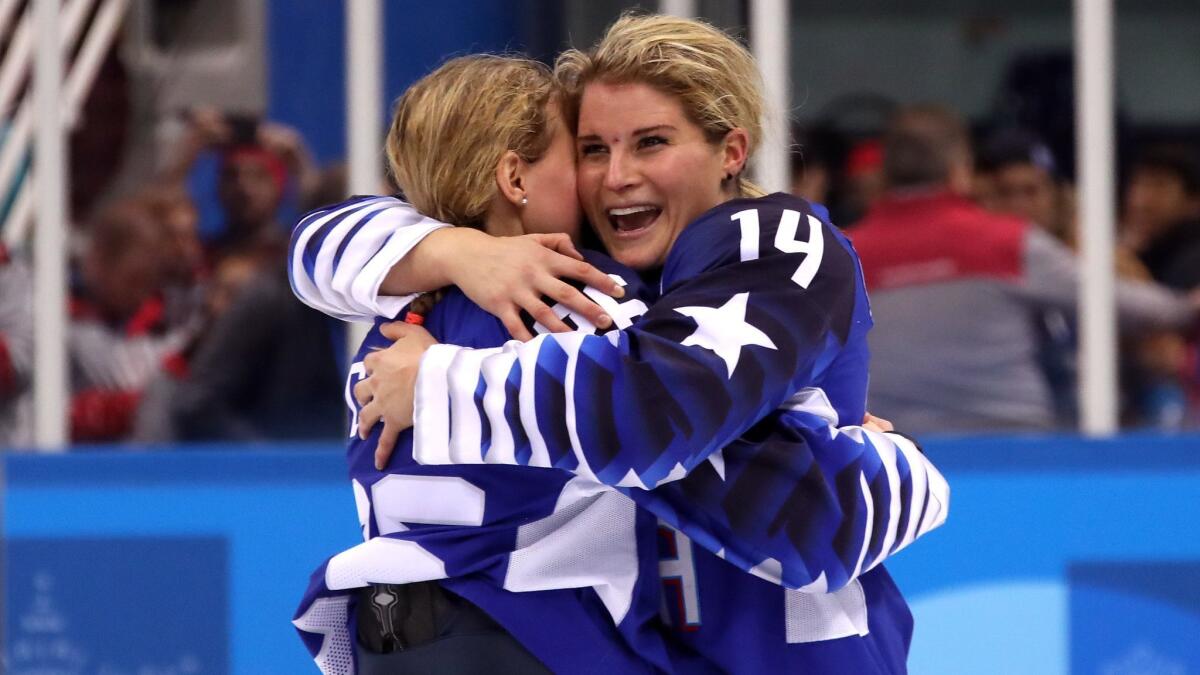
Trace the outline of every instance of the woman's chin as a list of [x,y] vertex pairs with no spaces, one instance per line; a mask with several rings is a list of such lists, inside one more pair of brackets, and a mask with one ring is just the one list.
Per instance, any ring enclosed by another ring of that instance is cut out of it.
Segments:
[[643,271],[657,267],[663,256],[652,246],[626,246],[614,248],[610,253],[614,260],[636,271]]

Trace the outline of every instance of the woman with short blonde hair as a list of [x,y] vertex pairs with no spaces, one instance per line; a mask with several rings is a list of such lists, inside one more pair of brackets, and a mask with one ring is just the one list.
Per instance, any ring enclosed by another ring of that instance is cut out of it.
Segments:
[[[335,616],[329,640],[313,653],[324,672],[346,674],[350,659],[357,675],[403,672],[435,672],[517,674],[549,672],[488,608],[504,581],[462,573],[464,566],[487,566],[495,557],[507,555],[520,526],[530,523],[539,505],[550,517],[566,476],[530,470],[516,472],[526,500],[505,505],[489,504],[487,516],[470,528],[455,504],[420,491],[428,486],[495,494],[512,487],[512,473],[453,466],[432,471],[401,464],[386,473],[373,469],[373,458],[381,445],[379,433],[349,441],[348,456],[367,544],[331,559],[312,592],[324,597],[307,596],[296,627],[312,633],[313,621]],[[546,65],[520,57],[480,55],[452,59],[411,86],[397,101],[385,148],[393,177],[407,198],[423,212],[469,226],[458,231],[491,244],[538,232],[573,253],[570,241],[578,232],[580,216],[576,194],[573,140],[561,113],[557,88]],[[293,243],[300,267],[368,265],[390,243],[412,208],[396,198],[359,198],[307,216],[314,229]],[[509,337],[503,325],[454,289],[417,298],[409,307],[408,318],[425,321],[441,338],[499,345]],[[346,389],[369,367],[371,353],[389,344],[386,326],[378,320],[358,351]],[[422,545],[451,561],[466,580],[416,574],[430,555]],[[594,654],[619,668],[643,665],[619,644],[594,642]],[[562,594],[526,594],[512,600],[526,615],[563,601]],[[570,579],[561,585],[566,622],[589,610]],[[390,534],[410,529],[393,521],[419,522],[414,546],[388,548]],[[340,246],[332,256],[316,252],[326,236],[354,231],[354,245]],[[396,502],[428,500],[417,515],[397,512]],[[328,611],[326,603],[338,603],[340,614]],[[621,268],[620,273],[632,281],[635,273]],[[596,271],[602,281],[612,284],[612,279]],[[350,403],[351,417],[360,411]]]
[[515,56],[474,55],[452,59],[410,87],[397,101],[385,145],[390,172],[407,199],[418,211],[442,221],[484,230],[484,218],[500,191],[496,178],[497,161],[509,150],[525,162],[533,163],[543,157],[552,139],[552,113],[548,108],[556,90],[549,68],[539,62]]

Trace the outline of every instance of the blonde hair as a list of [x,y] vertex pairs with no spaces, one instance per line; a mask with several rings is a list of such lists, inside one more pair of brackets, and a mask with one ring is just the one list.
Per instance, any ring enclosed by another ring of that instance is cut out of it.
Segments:
[[482,228],[484,217],[498,190],[495,174],[497,162],[510,149],[527,162],[538,161],[548,148],[552,136],[545,107],[556,91],[550,70],[539,62],[514,56],[474,55],[452,59],[411,86],[396,102],[391,126],[385,143],[390,173],[408,201],[423,213],[446,222]]
[[[679,99],[686,115],[704,131],[710,142],[718,142],[733,128],[744,128],[749,138],[747,157],[753,156],[762,139],[765,107],[761,75],[753,57],[745,47],[724,32],[702,21],[661,15],[640,15],[625,13],[617,20],[594,47],[587,52],[571,49],[560,55],[555,64],[555,76],[565,93],[564,109],[573,127],[577,125],[579,105],[583,90],[589,82],[622,83],[641,82]],[[761,196],[766,192],[738,175],[738,192],[744,196]]]

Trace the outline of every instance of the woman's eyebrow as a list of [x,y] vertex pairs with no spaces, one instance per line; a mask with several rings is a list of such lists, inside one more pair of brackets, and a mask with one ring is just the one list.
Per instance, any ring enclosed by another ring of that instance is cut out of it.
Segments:
[[676,130],[674,126],[667,124],[660,124],[658,125],[642,128],[635,130],[632,135],[636,136],[640,136],[659,131],[664,131],[668,130],[672,131]]
[[[630,136],[642,136],[656,132],[663,131],[676,131],[675,126],[668,124],[661,124],[652,126],[640,128],[633,131]],[[598,134],[587,134],[585,135],[580,135],[576,137],[577,142],[603,142],[603,138]]]

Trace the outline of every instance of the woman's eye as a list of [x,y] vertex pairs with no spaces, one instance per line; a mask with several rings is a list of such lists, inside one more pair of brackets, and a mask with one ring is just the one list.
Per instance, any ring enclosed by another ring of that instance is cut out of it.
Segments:
[[667,140],[661,136],[648,136],[640,139],[638,145],[641,148],[647,148],[667,144]]
[[599,154],[605,151],[605,147],[600,144],[587,144],[580,147],[580,154],[584,156]]

